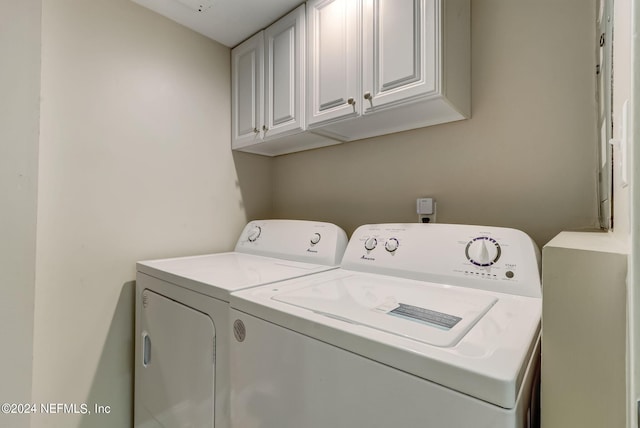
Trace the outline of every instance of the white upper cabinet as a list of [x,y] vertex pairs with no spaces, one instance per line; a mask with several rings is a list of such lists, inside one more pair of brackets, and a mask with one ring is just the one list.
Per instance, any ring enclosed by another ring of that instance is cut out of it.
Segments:
[[437,90],[436,81],[437,72],[435,59],[438,52],[436,45],[437,37],[436,1],[408,0],[365,0],[363,19],[363,99],[365,103],[365,113],[385,106],[389,106],[421,96],[435,94]]
[[272,25],[264,30],[265,52],[265,103],[263,136],[265,140],[304,129],[305,118],[304,111],[304,96],[303,85],[304,81],[305,35],[305,8],[301,6]]
[[306,36],[305,5],[303,4],[267,28],[236,47],[232,51],[232,149],[272,156],[333,144],[340,143],[327,137],[306,132],[305,98],[306,56]]
[[263,118],[264,46],[263,32],[260,32],[236,47],[232,52],[232,148],[237,149],[249,145],[254,144],[261,139],[261,129],[264,122]]
[[359,95],[361,91],[361,18],[361,0],[314,0],[307,3],[308,44],[309,48],[308,67],[308,95],[307,116],[310,127],[316,124],[341,118],[354,117],[360,114]]
[[272,156],[427,126],[459,120],[470,117],[470,0],[309,0],[287,15],[232,50],[232,149]]
[[[307,114],[310,127],[315,132],[348,141],[467,118],[470,114],[470,0],[314,0],[309,2],[308,24],[309,28],[309,89],[310,97]],[[347,104],[350,110],[343,104],[345,96]]]

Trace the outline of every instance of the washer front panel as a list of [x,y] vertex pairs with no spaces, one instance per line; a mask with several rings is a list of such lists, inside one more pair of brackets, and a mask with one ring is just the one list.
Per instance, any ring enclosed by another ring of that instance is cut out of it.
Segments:
[[231,340],[232,411],[231,418],[233,426],[248,428],[276,427],[281,428],[322,428],[385,427],[525,428],[526,417],[532,373],[525,371],[527,388],[512,409],[505,409],[412,375],[340,348],[238,311],[231,310],[231,320],[241,320],[246,327],[246,339],[242,342]]

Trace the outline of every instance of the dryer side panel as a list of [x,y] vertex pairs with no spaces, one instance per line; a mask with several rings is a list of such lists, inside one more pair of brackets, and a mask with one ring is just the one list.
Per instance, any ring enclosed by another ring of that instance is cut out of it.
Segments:
[[188,426],[199,427],[214,427],[215,328],[211,319],[205,314],[147,289],[141,291],[139,329],[137,333],[136,344],[138,348],[136,354],[136,397],[135,428],[180,428]]

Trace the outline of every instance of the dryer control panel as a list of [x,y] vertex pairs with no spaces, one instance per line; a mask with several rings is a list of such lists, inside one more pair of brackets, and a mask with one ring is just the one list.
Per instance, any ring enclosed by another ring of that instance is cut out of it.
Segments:
[[408,278],[533,297],[541,297],[540,262],[540,252],[533,240],[523,232],[514,229],[468,225],[434,224],[410,224],[382,224],[361,226],[354,232],[346,250],[341,267],[346,269],[398,276]]
[[339,265],[347,244],[346,233],[339,227],[331,223],[297,220],[259,220],[249,222],[245,227],[238,240],[235,248],[236,252],[273,257],[289,260],[333,266]]

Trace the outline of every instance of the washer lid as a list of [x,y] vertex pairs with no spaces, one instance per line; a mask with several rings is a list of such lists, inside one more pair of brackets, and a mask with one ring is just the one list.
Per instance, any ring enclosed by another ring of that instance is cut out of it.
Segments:
[[[510,410],[515,406],[528,366],[535,354],[540,330],[541,298],[478,290],[438,283],[340,269],[232,293],[229,300],[232,308],[290,330],[479,399]],[[387,306],[387,297],[393,297],[401,310],[391,314],[393,305]],[[426,341],[440,341],[445,346],[437,346]],[[427,317],[428,321],[416,321],[419,316]],[[444,323],[444,328],[433,321]],[[411,317],[404,320],[398,315]]]
[[336,281],[328,281],[275,295],[272,299],[344,321],[365,326],[435,346],[446,347],[455,346],[460,340],[497,301],[496,297],[471,293],[465,290],[428,288],[421,284],[411,283],[400,284],[376,281],[368,281],[361,277],[355,276]]

